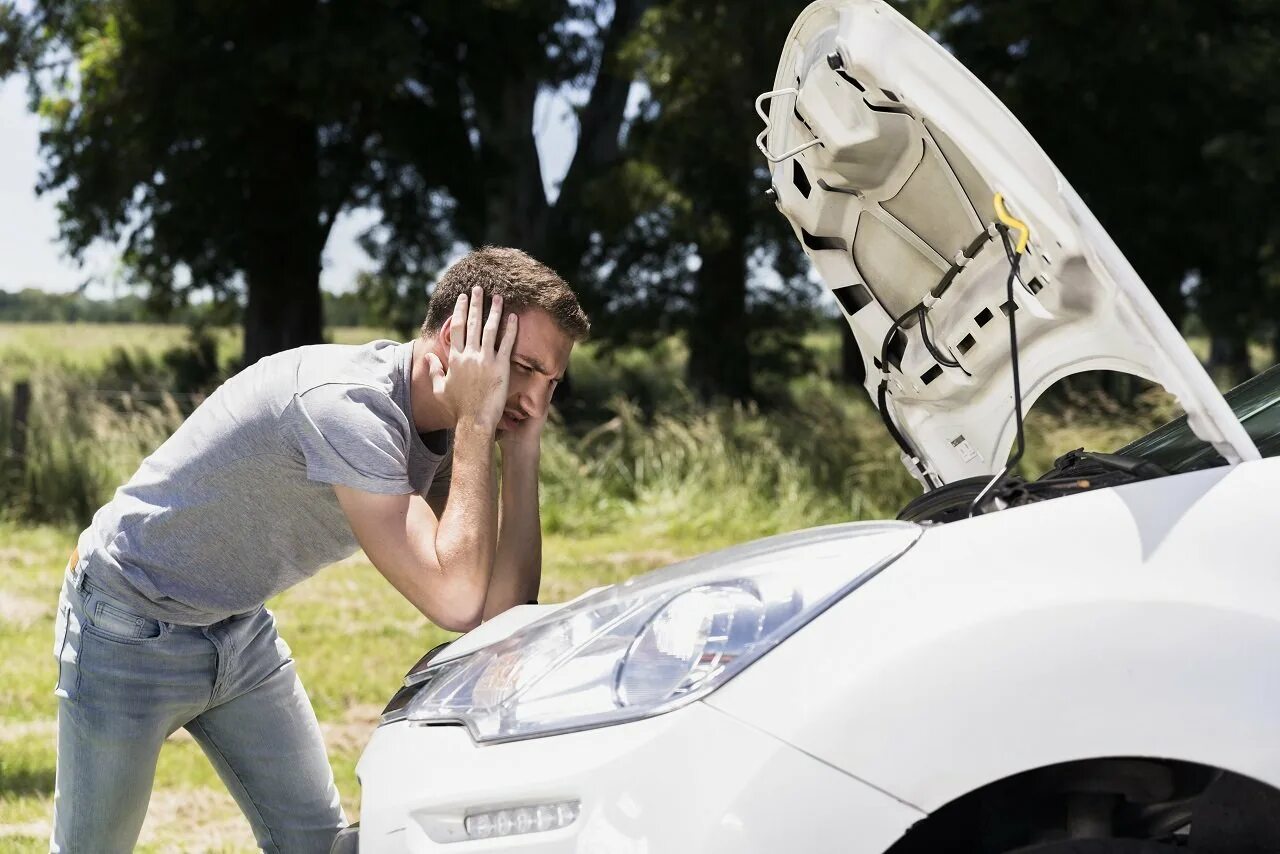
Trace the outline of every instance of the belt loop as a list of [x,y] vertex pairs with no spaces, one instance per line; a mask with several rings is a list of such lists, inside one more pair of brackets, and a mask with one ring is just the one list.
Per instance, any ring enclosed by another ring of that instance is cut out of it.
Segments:
[[83,587],[85,579],[85,573],[81,565],[80,556],[78,550],[78,546],[71,551],[67,566],[66,573],[71,582],[74,589],[79,590]]

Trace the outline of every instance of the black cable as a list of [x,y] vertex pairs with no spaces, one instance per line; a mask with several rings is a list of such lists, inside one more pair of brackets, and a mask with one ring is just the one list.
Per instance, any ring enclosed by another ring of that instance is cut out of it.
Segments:
[[880,355],[881,370],[887,374],[888,370],[888,352],[895,334],[902,329],[908,320],[922,308],[922,304],[918,303],[896,319],[893,323],[883,339]]
[[975,516],[982,501],[1007,475],[1020,460],[1025,450],[1025,440],[1021,396],[1021,392],[1016,325],[1016,305],[1013,298],[1013,284],[1018,274],[1021,256],[1015,252],[1009,239],[1007,227],[999,224],[998,228],[1006,254],[1010,263],[1010,270],[1006,285],[1010,342],[1010,353],[1016,424],[1016,450],[1003,468],[974,499],[969,508],[969,517]]
[[959,368],[968,376],[973,376],[958,361],[942,354],[930,337],[927,325],[928,309],[921,304],[918,310],[918,320],[922,340],[927,350],[940,365],[951,368]]
[[935,480],[927,471],[922,459],[905,436],[899,431],[888,410],[888,393],[889,371],[888,351],[894,337],[910,317],[922,309],[922,305],[917,304],[899,317],[893,322],[883,340],[879,359],[882,376],[877,392],[878,409],[885,427],[908,460],[915,460],[917,469],[929,489],[937,488]]
[[931,295],[935,300],[943,295],[965,265],[975,257],[977,253],[991,237],[987,230],[982,230],[961,253],[965,260],[964,264],[953,262],[938,284],[931,291]]
[[905,438],[898,430],[892,419],[887,414],[887,379],[882,379],[877,391],[877,402],[882,419],[887,430],[898,445],[901,451],[909,456],[914,457],[913,450]]
[[[939,485],[934,477],[927,472],[922,459],[905,436],[897,427],[887,409],[889,371],[888,352],[894,337],[914,314],[917,318],[923,343],[932,357],[944,367],[961,369],[968,376],[972,375],[955,359],[943,354],[930,337],[927,326],[928,309],[922,301],[897,318],[891,325],[882,342],[879,360],[883,377],[877,390],[878,407],[885,427],[907,458],[917,460],[916,468],[931,489]],[[954,279],[963,268],[963,264],[954,262],[930,293],[935,301],[947,290]],[[976,236],[962,252],[965,264],[972,259],[992,236],[985,230]],[[820,179],[819,184],[824,189],[839,189],[824,185]]]
[[[930,292],[931,302],[936,302],[949,288],[954,280],[967,264],[992,237],[987,230],[983,230],[961,252],[962,261],[954,261],[938,284]],[[930,308],[923,301],[918,307],[918,319],[923,343],[930,354],[940,365],[950,368],[959,368],[968,376],[973,376],[955,359],[943,354],[930,337],[926,320]]]

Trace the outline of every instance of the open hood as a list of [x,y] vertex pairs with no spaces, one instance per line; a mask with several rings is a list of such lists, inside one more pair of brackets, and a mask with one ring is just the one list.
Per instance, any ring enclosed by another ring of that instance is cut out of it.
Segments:
[[[772,164],[772,191],[816,269],[842,305],[866,364],[866,389],[875,401],[885,380],[884,407],[908,449],[903,462],[928,486],[999,472],[1016,434],[1008,312],[1015,312],[1023,410],[1056,381],[1073,373],[1102,369],[1128,373],[1163,385],[1183,407],[1194,432],[1232,462],[1258,458],[1258,451],[1194,355],[1120,251],[1032,137],[987,88],[937,43],[880,0],[818,0],[801,13],[785,43],[773,90],[756,103],[767,126],[757,142]],[[1004,221],[1014,247],[1025,234],[1012,306],[1008,304],[1009,254],[996,224]]]

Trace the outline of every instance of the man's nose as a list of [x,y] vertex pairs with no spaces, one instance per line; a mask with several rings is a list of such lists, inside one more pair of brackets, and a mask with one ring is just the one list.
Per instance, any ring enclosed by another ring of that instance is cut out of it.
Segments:
[[549,405],[552,387],[550,381],[543,381],[521,391],[521,404],[531,416],[540,417]]
[[536,395],[530,388],[521,388],[516,391],[515,400],[516,407],[527,416],[535,416],[539,414],[537,407]]

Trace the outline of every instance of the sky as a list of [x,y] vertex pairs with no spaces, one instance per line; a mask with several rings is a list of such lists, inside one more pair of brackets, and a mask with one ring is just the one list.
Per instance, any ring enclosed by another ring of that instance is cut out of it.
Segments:
[[[37,197],[34,189],[41,165],[38,153],[38,118],[28,111],[25,80],[13,76],[0,84],[0,289],[14,291],[27,287],[66,292],[87,283],[86,294],[96,298],[108,298],[121,291],[118,273],[119,252],[109,244],[96,245],[90,250],[83,266],[68,258],[58,245],[56,201],[52,196]],[[543,168],[544,183],[550,198],[554,198],[556,185],[566,173],[576,145],[577,128],[570,99],[575,92],[542,92],[535,107],[535,136]],[[322,257],[321,287],[334,293],[352,290],[357,273],[374,265],[357,244],[357,236],[377,220],[376,211],[361,209],[342,214],[335,223]]]

